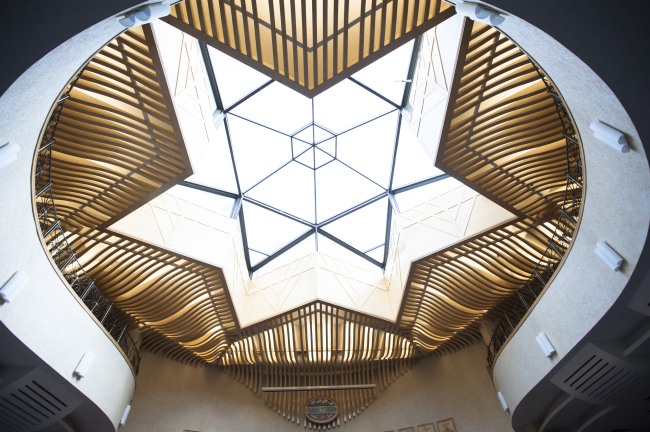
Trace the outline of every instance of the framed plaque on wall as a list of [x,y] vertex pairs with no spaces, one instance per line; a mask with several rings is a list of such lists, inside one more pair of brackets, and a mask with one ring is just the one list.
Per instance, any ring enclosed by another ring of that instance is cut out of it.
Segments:
[[398,432],[415,432],[415,428],[413,427],[405,427],[407,428],[402,428],[398,429]]
[[417,428],[417,432],[435,432],[434,424],[432,423],[428,423],[426,424],[418,425]]
[[452,418],[451,418],[443,420],[437,422],[438,431],[441,432],[457,432],[454,422]]

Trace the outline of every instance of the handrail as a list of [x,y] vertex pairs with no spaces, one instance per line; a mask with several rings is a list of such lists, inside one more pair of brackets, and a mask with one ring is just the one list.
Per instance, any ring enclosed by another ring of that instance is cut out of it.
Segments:
[[505,302],[510,304],[507,310],[495,325],[494,331],[487,349],[487,357],[488,365],[492,368],[499,352],[503,348],[518,325],[525,317],[554,275],[574,238],[575,231],[578,225],[582,200],[584,182],[582,160],[579,142],[576,137],[576,130],[561,98],[539,68],[536,68],[547,86],[549,94],[553,99],[564,130],[567,152],[567,183],[560,215],[546,250],[526,283]]
[[68,86],[64,94],[57,102],[45,128],[37,156],[34,178],[36,208],[38,223],[47,251],[69,285],[88,309],[116,342],[130,363],[136,376],[139,370],[140,357],[135,343],[121,319],[118,310],[104,297],[78,261],[74,252],[70,247],[57,215],[52,189],[51,173],[52,163],[52,149],[55,143],[54,136],[65,100],[69,98],[69,94],[79,76],[79,74]]

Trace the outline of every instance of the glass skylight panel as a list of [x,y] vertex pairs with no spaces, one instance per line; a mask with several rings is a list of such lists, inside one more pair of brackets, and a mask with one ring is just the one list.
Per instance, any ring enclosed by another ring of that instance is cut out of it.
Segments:
[[337,137],[338,143],[338,158],[387,189],[389,181],[397,126],[397,111],[396,111],[343,134]]
[[367,255],[379,262],[383,262],[384,258],[384,252],[385,246],[381,246],[371,251],[367,252]]
[[217,82],[217,85],[222,102],[225,108],[227,108],[271,79],[269,77],[261,73],[225,54],[211,47],[208,47],[210,57]]
[[312,122],[312,101],[278,82],[274,82],[232,110],[233,113],[253,121],[270,127],[284,133],[291,135],[302,127]]
[[401,105],[413,49],[414,41],[411,41],[367,66],[352,76],[355,79],[361,82],[374,90],[378,93],[397,104]]
[[351,128],[395,109],[393,106],[351,81],[346,79],[314,98],[314,121],[337,133],[343,132]]
[[231,138],[240,185],[244,191],[291,160],[291,138],[234,116],[228,116]]
[[217,131],[215,137],[201,149],[190,152],[190,157],[194,174],[185,180],[189,182],[201,184],[210,187],[229,191],[233,192],[237,192],[237,186],[233,168],[231,156],[224,125],[222,124]]
[[314,143],[318,143],[332,137],[334,136],[329,132],[317,126],[313,126],[314,134]]
[[269,205],[307,221],[315,223],[314,171],[296,162],[292,162],[249,191],[246,196]]
[[311,145],[308,144],[294,137],[293,139],[292,137],[292,157],[297,158],[303,153],[307,150],[311,148]]
[[314,133],[313,126],[309,126],[301,131],[295,135],[294,136],[293,138],[300,140],[306,143],[313,144],[314,140],[313,139]]
[[442,174],[441,170],[437,169],[413,132],[404,116],[402,119],[395,169],[393,184],[393,189],[421,180]]
[[286,245],[300,236],[310,229],[309,227],[278,214],[248,202],[242,202],[247,239],[249,247],[264,254],[270,255]]
[[267,255],[261,254],[257,252],[252,250],[249,247],[249,258],[251,266],[254,266],[268,257]]
[[383,198],[375,202],[353,212],[333,222],[322,227],[322,229],[362,252],[369,250],[385,242],[385,237],[387,220],[388,202],[388,198]]
[[317,149],[318,148],[333,157],[337,157],[337,142],[338,138],[332,138],[330,139],[322,142],[318,144],[317,145]]
[[316,189],[317,211],[317,221],[322,222],[331,217],[341,212],[364,202],[384,192],[384,190],[364,177],[345,166],[338,161],[334,161],[316,170]]

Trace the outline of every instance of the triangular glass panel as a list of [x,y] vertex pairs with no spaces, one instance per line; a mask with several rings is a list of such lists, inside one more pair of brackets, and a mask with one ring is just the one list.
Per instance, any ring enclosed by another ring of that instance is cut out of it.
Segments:
[[346,210],[364,202],[386,191],[341,163],[335,160],[316,171],[317,221],[322,222]]
[[308,126],[308,127],[304,129],[294,136],[295,139],[298,139],[305,142],[306,143],[313,144],[314,140],[314,127],[312,126]]
[[296,158],[306,151],[308,149],[312,146],[302,141],[295,138],[292,138],[292,154],[293,158]]
[[223,123],[215,133],[210,135],[210,140],[202,147],[193,148],[188,146],[188,151],[192,164],[194,174],[185,180],[187,181],[218,189],[237,192],[237,186],[228,141]]
[[316,147],[314,150],[314,156],[315,162],[314,160],[315,168],[317,169],[332,161],[334,159],[330,154],[326,153],[318,148]]
[[249,257],[251,266],[254,266],[260,262],[267,258],[267,256],[259,253],[255,251],[249,249]]
[[314,98],[314,121],[337,133],[341,133],[351,128],[395,109],[393,106],[349,80],[344,80]]
[[315,251],[315,235],[312,234],[302,241],[277,257],[253,273],[253,279],[270,272],[308,255]]
[[413,52],[413,40],[398,48],[367,66],[352,76],[352,77],[398,105],[401,105],[407,78],[409,68]]
[[233,113],[281,132],[291,135],[312,121],[312,101],[278,82],[274,82],[233,109]]
[[331,240],[323,235],[318,235],[318,251],[324,254],[341,260],[345,262],[369,271],[378,275],[382,275],[382,269],[362,257]]
[[441,180],[406,191],[395,195],[396,200],[399,207],[400,213],[402,213],[423,203],[462,185],[459,181],[453,178],[446,178]]
[[227,108],[262,85],[270,80],[269,77],[253,69],[241,62],[211,47],[208,47],[210,57],[216,79],[217,85],[222,102],[225,108]]
[[319,144],[317,144],[317,148],[318,148],[333,157],[337,157],[337,139],[338,138],[334,137],[330,139],[323,142]]
[[314,152],[313,148],[311,148],[298,156],[295,160],[306,167],[312,169],[314,169]]
[[338,159],[360,172],[374,181],[387,188],[390,178],[390,174],[397,127],[398,112],[396,111],[336,137],[338,141],[337,155]]
[[249,247],[268,255],[272,254],[303,234],[311,228],[281,215],[248,202],[244,200],[243,205],[244,220],[247,240]]
[[367,255],[379,262],[383,264],[384,256],[384,246],[381,246],[371,251],[367,252],[366,256]]
[[241,190],[246,190],[283,165],[291,160],[291,139],[286,136],[234,116],[227,116],[230,129],[231,141],[233,148]]
[[393,182],[393,189],[424,179],[433,177],[442,173],[442,171],[436,168],[422,145],[414,134],[405,117],[402,117],[397,153],[394,177]]
[[387,222],[388,198],[383,198],[375,202],[353,212],[333,222],[322,227],[322,229],[362,252],[368,251],[385,242],[386,226]]
[[334,136],[329,132],[320,127],[316,126],[313,127],[314,131],[314,142],[316,143],[320,143],[320,142],[330,138]]
[[314,180],[314,171],[296,162],[292,162],[263,181],[258,185],[245,194],[256,201],[259,201],[311,223],[315,223]]

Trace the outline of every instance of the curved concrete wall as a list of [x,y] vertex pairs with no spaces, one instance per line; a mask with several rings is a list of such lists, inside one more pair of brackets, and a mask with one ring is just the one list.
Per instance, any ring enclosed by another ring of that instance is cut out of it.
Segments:
[[[565,262],[552,283],[531,313],[506,346],[497,360],[493,371],[495,388],[502,392],[513,414],[521,400],[587,333],[609,309],[622,292],[637,264],[645,242],[650,218],[650,172],[646,155],[635,127],[622,105],[605,83],[583,62],[547,34],[517,17],[509,16],[500,28],[534,58],[552,79],[563,96],[572,114],[583,143],[586,186],[584,210],[580,226],[573,246]],[[624,132],[630,144],[630,152],[622,155],[593,137],[588,124],[594,120],[598,120]],[[594,252],[597,241],[605,241],[626,260],[620,272],[613,272]],[[550,358],[545,358],[534,338],[540,332],[545,332],[558,353]]]
[[[243,385],[214,367],[197,368],[183,365],[156,355],[144,353],[137,391],[133,401],[131,414],[123,430],[127,432],[174,432],[186,429],[204,432],[229,431],[304,431],[303,425],[292,424],[264,404],[263,397],[259,398]],[[372,404],[346,424],[341,422],[340,430],[373,432],[390,431],[449,418],[453,418],[458,431],[489,432],[502,432],[510,430],[508,415],[503,411],[485,369],[485,350],[481,343],[449,356],[437,358],[425,358],[381,393]]]
[[[0,171],[0,245],[0,284],[4,284],[17,270],[24,270],[31,281],[13,302],[0,305],[0,319],[22,342],[83,393],[103,411],[115,428],[135,390],[135,379],[127,362],[119,350],[68,289],[51,264],[41,244],[32,209],[31,173],[33,157],[41,129],[60,91],[77,70],[93,53],[123,30],[115,19],[107,19],[74,37],[48,54],[26,71],[0,98],[0,143],[16,142],[20,147],[17,160]],[[86,350],[97,356],[86,377],[79,380],[73,376],[73,371]]]

